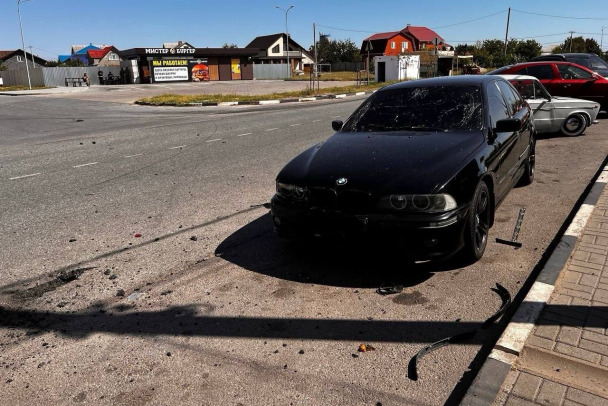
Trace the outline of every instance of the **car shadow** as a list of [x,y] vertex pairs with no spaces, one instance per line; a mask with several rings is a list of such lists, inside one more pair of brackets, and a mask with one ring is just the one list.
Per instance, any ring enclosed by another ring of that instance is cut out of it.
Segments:
[[232,263],[250,271],[281,279],[298,282],[353,288],[372,288],[387,284],[394,284],[409,287],[417,285],[431,278],[434,273],[462,268],[468,264],[456,259],[431,262],[415,262],[408,257],[407,247],[363,240],[337,242],[320,240],[290,240],[279,237],[274,233],[270,214],[265,214],[238,230],[221,242],[216,249],[215,254]]

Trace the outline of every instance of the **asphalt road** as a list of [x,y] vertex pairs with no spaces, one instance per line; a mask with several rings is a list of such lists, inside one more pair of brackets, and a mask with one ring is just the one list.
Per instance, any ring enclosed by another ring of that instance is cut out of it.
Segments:
[[[608,123],[605,119],[578,138],[542,137],[537,142],[537,178],[531,186],[513,190],[498,211],[491,237],[510,238],[520,207],[527,208],[518,250],[491,242],[482,260],[470,267],[454,262],[409,265],[396,253],[364,247],[293,245],[274,236],[267,209],[255,205],[267,202],[274,191],[274,176],[286,162],[307,147],[331,135],[331,119],[348,117],[364,97],[304,104],[196,109],[153,108],[64,98],[0,97],[0,265],[0,399],[9,404],[90,404],[327,405],[437,405],[457,399],[480,348],[492,338],[495,328],[482,332],[472,340],[433,352],[420,361],[418,382],[407,378],[407,362],[425,345],[478,326],[500,306],[500,298],[490,290],[498,282],[515,296],[606,156]],[[374,290],[386,281],[405,285],[402,294],[381,297]],[[360,342],[374,345],[375,351],[357,353]]]

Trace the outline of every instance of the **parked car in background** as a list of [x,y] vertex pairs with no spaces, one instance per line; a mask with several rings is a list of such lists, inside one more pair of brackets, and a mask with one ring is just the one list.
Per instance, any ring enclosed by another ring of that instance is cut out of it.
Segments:
[[461,250],[464,256],[473,261],[481,258],[485,250],[495,210],[518,181],[526,185],[533,181],[535,168],[535,145],[530,107],[506,80],[498,76],[468,75],[402,82],[382,88],[369,97],[344,123],[339,120],[332,122],[332,128],[337,132],[325,141],[313,146],[294,158],[281,170],[276,179],[276,193],[271,201],[271,214],[276,234],[289,237],[313,236],[341,238],[351,235],[359,237],[372,236],[372,240],[395,244],[416,259],[431,259],[449,255]]
[[594,101],[600,103],[600,110],[606,111],[608,108],[608,79],[601,76],[582,66],[567,62],[559,62],[548,61],[544,62],[529,62],[506,66],[486,73],[490,75],[506,74],[527,75],[536,77],[552,95],[579,98]]
[[532,109],[535,129],[539,133],[553,133],[558,131],[567,136],[577,136],[583,133],[588,126],[597,123],[596,119],[600,105],[596,102],[559,96],[551,96],[538,79],[532,76],[520,75],[500,75],[511,83],[528,103]]
[[560,54],[556,54],[542,55],[531,59],[530,61],[564,61],[574,63],[585,67],[605,77],[608,77],[608,63],[597,55],[590,53],[562,53]]

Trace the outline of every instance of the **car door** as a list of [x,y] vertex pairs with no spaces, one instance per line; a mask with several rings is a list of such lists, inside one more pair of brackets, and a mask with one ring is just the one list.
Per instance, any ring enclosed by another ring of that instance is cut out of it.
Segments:
[[512,175],[512,171],[517,163],[517,158],[514,152],[518,138],[518,132],[496,132],[496,124],[499,120],[506,119],[511,117],[511,108],[503,96],[495,80],[487,84],[486,90],[488,101],[488,125],[492,134],[491,143],[494,149],[492,156],[494,164],[494,173],[496,182],[495,186],[496,200],[500,201],[504,195],[508,192],[511,182],[509,180]]
[[533,114],[534,126],[538,133],[549,132],[553,131],[553,127],[555,108],[554,103],[549,95],[544,90],[538,81],[531,79],[512,79],[510,82],[522,97],[527,102],[531,109]]
[[[523,127],[518,131],[516,133],[516,141],[512,152],[514,156],[512,160],[513,165],[508,175],[513,183],[516,181],[515,177],[518,175],[518,171],[524,162],[527,156],[527,151],[530,140],[530,133],[529,128]],[[523,99],[514,87],[508,81],[498,81],[497,84],[510,109],[510,118],[521,118],[527,108]]]
[[561,64],[556,65],[561,79],[562,95],[571,97],[584,99],[599,102],[603,101],[604,95],[598,95],[593,85],[596,79],[591,72],[570,64]]

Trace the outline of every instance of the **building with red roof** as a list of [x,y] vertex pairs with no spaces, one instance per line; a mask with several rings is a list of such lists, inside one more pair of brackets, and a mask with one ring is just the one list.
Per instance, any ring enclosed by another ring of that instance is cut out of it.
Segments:
[[385,55],[398,55],[402,53],[414,52],[434,49],[434,39],[438,38],[439,49],[444,49],[449,47],[441,36],[431,29],[423,26],[413,26],[408,24],[406,27],[399,31],[385,32],[375,34],[363,40],[361,51],[362,56],[366,56],[368,44],[372,47],[369,53],[370,57]]
[[119,51],[113,46],[107,46],[101,49],[89,49],[86,53],[86,57],[88,61],[88,65],[99,66],[120,66],[120,58],[118,54]]

